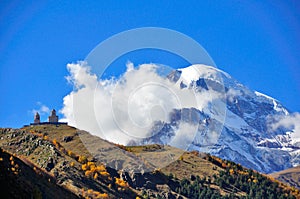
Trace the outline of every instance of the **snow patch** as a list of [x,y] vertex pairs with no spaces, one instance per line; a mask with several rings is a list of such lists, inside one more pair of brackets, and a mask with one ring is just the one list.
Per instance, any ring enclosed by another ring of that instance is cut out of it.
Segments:
[[274,100],[275,99],[269,96],[264,94],[257,91],[255,91],[253,92],[257,95],[255,96],[262,97],[266,98],[270,100]]
[[196,64],[185,68],[181,68],[177,69],[177,70],[182,72],[181,77],[184,83],[188,84],[192,82],[192,81],[196,81],[200,78],[209,79],[211,79],[215,81],[223,82],[220,74],[224,75],[225,77],[230,79],[231,77],[230,75],[225,72],[211,66],[207,66],[202,64]]

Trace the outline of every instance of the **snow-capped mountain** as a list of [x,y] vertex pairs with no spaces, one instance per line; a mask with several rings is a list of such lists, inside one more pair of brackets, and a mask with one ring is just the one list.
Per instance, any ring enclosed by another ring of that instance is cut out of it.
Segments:
[[[300,164],[300,159],[297,152],[300,148],[296,141],[292,139],[293,130],[281,127],[273,130],[270,127],[275,118],[284,117],[290,115],[290,112],[276,100],[258,92],[252,91],[226,73],[215,68],[202,65],[193,65],[186,68],[174,70],[167,78],[182,89],[192,89],[195,93],[196,98],[200,101],[208,96],[209,99],[205,106],[185,107],[181,109],[174,109],[169,115],[169,121],[158,121],[153,125],[151,137],[141,140],[141,144],[157,143],[164,144],[169,144],[180,143],[182,148],[204,152],[208,152],[219,157],[233,161],[261,172],[268,173],[282,170]],[[185,123],[193,137],[187,139],[187,134],[184,134],[184,139],[174,140],[181,136],[175,136],[179,131],[179,129],[187,129]],[[196,129],[193,135],[193,129]]]

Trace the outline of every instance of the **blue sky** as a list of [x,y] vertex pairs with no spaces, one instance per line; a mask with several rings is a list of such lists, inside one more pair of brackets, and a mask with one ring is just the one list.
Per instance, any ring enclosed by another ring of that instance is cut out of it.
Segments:
[[[87,55],[97,44],[113,35],[126,30],[143,27],[160,27],[172,29],[183,33],[200,43],[207,51],[213,59],[218,67],[231,75],[250,88],[271,96],[279,100],[291,111],[300,111],[300,36],[300,20],[299,3],[295,1],[236,1],[176,1],[129,1],[67,1],[63,2],[55,1],[5,1],[0,2],[0,86],[1,90],[0,107],[0,127],[19,127],[32,121],[32,110],[40,108],[41,104],[58,110],[62,108],[63,97],[72,91],[72,86],[68,84],[65,78],[68,74],[65,64],[84,59]],[[147,62],[162,62],[178,69],[187,63],[177,58],[165,59],[171,55],[161,55],[159,51],[131,54],[115,62],[121,65],[123,60],[129,59],[136,64]]]

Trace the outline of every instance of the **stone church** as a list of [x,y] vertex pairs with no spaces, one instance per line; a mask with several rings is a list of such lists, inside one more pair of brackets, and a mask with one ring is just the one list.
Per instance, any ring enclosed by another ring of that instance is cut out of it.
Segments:
[[57,123],[58,121],[58,115],[57,117],[56,112],[54,108],[51,112],[51,114],[48,118],[48,122],[53,123]]
[[38,112],[37,111],[34,117],[34,122],[29,124],[31,125],[35,125],[50,124],[68,124],[63,122],[58,122],[59,120],[58,116],[56,115],[56,111],[54,108],[51,112],[50,116],[48,118],[48,122],[41,122],[40,120],[40,116]]

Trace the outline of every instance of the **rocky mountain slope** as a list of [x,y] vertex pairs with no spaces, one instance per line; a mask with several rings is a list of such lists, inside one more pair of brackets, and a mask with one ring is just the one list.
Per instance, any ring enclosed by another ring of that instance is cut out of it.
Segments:
[[[273,198],[296,198],[300,196],[299,191],[252,170],[243,168],[241,165],[206,154],[195,152],[187,152],[168,146],[158,145],[136,146],[127,147],[108,142],[83,131],[64,125],[37,125],[18,129],[0,129],[0,181],[7,185],[1,187],[2,198],[18,198],[22,197],[37,198],[196,198],[246,198],[247,196]],[[161,168],[155,167],[168,156],[175,157],[180,152],[179,158]],[[82,142],[81,135],[83,137],[86,143]]]
[[194,150],[210,153],[221,158],[233,161],[248,167],[264,173],[271,173],[289,168],[300,164],[298,140],[293,139],[293,128],[288,129],[282,127],[275,129],[270,128],[276,121],[276,119],[286,117],[292,114],[279,102],[272,98],[258,92],[250,90],[226,73],[214,68],[202,65],[193,65],[189,67],[173,71],[168,77],[175,84],[183,90],[191,90],[195,92],[195,101],[208,101],[205,106],[184,107],[181,109],[175,109],[169,115],[168,121],[156,121],[153,127],[152,136],[141,140],[137,144],[150,144],[155,143],[172,145],[182,125],[184,125],[195,128],[188,132],[194,137],[190,140],[186,140],[187,144],[178,147],[191,151]]

